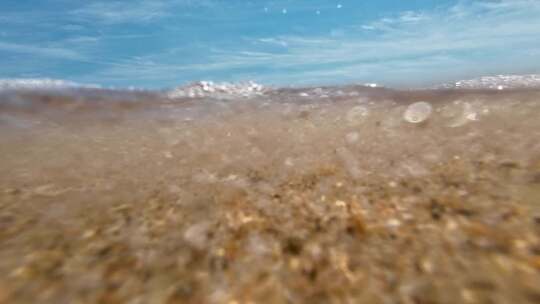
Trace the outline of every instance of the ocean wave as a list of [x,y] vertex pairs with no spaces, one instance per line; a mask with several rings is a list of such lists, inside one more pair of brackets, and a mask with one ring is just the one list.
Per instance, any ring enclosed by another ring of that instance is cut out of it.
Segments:
[[45,78],[37,79],[32,79],[16,78],[14,79],[0,79],[0,91],[33,91],[40,90],[50,91],[70,89],[85,88],[100,88],[100,85],[86,84],[81,84],[76,82],[56,79]]
[[200,81],[184,86],[180,86],[166,92],[167,96],[172,99],[181,98],[201,98],[208,97],[220,99],[226,99],[243,97],[248,98],[263,95],[270,90],[269,88],[251,81],[238,83],[230,83],[226,82],[220,83],[215,83],[211,81]]
[[[200,81],[185,85],[163,90],[150,90],[138,87],[115,88],[111,87],[106,88],[96,84],[82,84],[74,81],[45,78],[31,79],[16,78],[12,79],[0,79],[0,92],[20,92],[31,91],[64,92],[94,91],[106,94],[136,94],[141,93],[155,94],[170,99],[197,99],[201,98],[222,99],[251,98],[276,94],[290,93],[305,98],[321,98],[351,96],[356,96],[365,89],[388,90],[393,88],[373,83],[367,83],[355,85],[312,87],[269,87],[252,81],[232,83],[226,82]],[[471,89],[492,90],[515,89],[540,88],[540,74],[529,74],[525,75],[504,75],[486,76],[437,85],[426,89]]]
[[470,79],[457,81],[452,83],[448,83],[436,86],[434,87],[438,89],[444,88],[449,89],[493,89],[497,90],[527,88],[540,88],[540,74],[529,74],[527,75],[504,75],[486,76]]

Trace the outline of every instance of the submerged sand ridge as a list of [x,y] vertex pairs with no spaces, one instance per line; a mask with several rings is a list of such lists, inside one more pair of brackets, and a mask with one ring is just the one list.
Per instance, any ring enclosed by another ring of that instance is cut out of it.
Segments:
[[275,90],[252,96],[217,98],[181,96],[173,99],[156,93],[119,93],[88,90],[66,94],[30,92],[3,94],[0,104],[0,303],[441,303],[537,303],[540,296],[540,90],[447,90],[397,91],[375,88],[336,88]]

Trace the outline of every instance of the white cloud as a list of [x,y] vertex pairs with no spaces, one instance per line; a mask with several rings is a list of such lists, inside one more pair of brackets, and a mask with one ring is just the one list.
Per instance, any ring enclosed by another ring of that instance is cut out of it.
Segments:
[[407,11],[402,13],[401,13],[399,17],[399,22],[408,23],[413,23],[422,21],[428,18],[425,14],[420,13],[412,11]]
[[[214,80],[244,80],[251,79],[272,84],[286,84],[333,83],[346,81],[375,82],[392,85],[421,85],[450,80],[444,78],[477,76],[473,73],[483,74],[494,72],[516,72],[520,69],[535,68],[540,71],[538,60],[532,60],[540,50],[540,0],[501,0],[497,1],[462,1],[452,7],[440,8],[430,11],[406,11],[368,23],[359,22],[346,27],[334,29],[339,35],[294,36],[288,35],[259,38],[253,41],[253,46],[232,50],[226,48],[211,53],[198,63],[182,61],[165,51],[140,58],[134,58],[120,62],[102,63],[103,68],[93,75],[88,75],[90,81],[96,78],[118,82],[128,77],[134,80],[151,81],[166,83],[178,75],[189,75],[195,77],[209,75],[223,75],[228,78]],[[261,52],[261,44],[274,45],[273,51],[263,47]],[[137,16],[140,11],[136,10],[127,14]],[[114,20],[123,20],[123,17],[111,16]],[[275,46],[283,47],[276,50]]]
[[[456,76],[470,71],[481,73],[480,66],[484,67],[485,72],[498,71],[510,68],[522,68],[534,65],[540,71],[538,64],[530,61],[530,57],[519,59],[522,54],[534,54],[531,49],[540,50],[540,1],[518,0],[502,0],[497,2],[489,1],[463,1],[450,8],[418,12],[408,11],[392,16],[387,16],[369,24],[359,24],[340,29],[341,35],[325,35],[306,37],[292,36],[270,37],[258,41],[274,44],[278,41],[287,47],[287,53],[276,53],[265,56],[249,56],[235,52],[217,54],[212,58],[212,62],[220,63],[219,68],[228,68],[271,67],[283,72],[278,76],[269,74],[260,76],[268,79],[286,82],[286,78],[300,79],[305,78],[331,77],[364,80],[368,81],[383,74],[391,82],[397,79],[394,75],[407,73],[418,81],[440,77],[429,73],[445,74],[440,70],[452,71],[448,77]],[[208,65],[208,69],[216,68],[216,65]]]
[[135,0],[130,2],[120,1],[94,1],[80,8],[71,11],[70,14],[77,18],[89,21],[95,21],[107,24],[134,23],[141,23],[154,21],[164,17],[172,15],[172,11],[187,7],[214,7],[214,0],[171,0],[167,1],[163,0]]
[[52,58],[70,60],[83,60],[86,58],[76,51],[64,48],[50,47],[38,47],[30,45],[21,44],[4,42],[0,42],[0,51],[4,51],[16,53],[28,54],[36,56]]
[[273,44],[284,47],[287,47],[288,45],[286,41],[274,38],[262,38],[258,40],[258,41],[262,43]]
[[151,20],[161,18],[167,14],[166,6],[164,2],[158,1],[134,1],[129,3],[116,1],[100,2],[93,2],[81,8],[71,11],[73,16],[87,20],[94,20],[108,24],[112,24],[130,22],[147,22]]
[[67,39],[66,42],[73,43],[95,43],[100,41],[100,38],[96,37],[88,36],[77,36],[79,37],[75,37]]

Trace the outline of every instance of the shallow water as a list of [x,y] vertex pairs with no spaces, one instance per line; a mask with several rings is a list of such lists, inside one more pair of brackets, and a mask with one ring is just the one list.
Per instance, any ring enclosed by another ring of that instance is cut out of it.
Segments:
[[265,90],[259,87],[240,94],[175,94],[159,92],[128,92],[94,89],[68,89],[57,91],[5,91],[0,97],[0,302],[51,303],[138,301],[142,303],[383,303],[451,303],[534,302],[540,299],[540,95],[539,89],[471,90],[446,89],[406,91],[350,86],[340,87]]

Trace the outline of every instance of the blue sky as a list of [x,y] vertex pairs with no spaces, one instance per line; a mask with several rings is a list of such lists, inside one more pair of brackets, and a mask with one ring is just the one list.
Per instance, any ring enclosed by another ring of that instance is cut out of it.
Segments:
[[253,80],[270,85],[302,85],[376,82],[391,86],[419,86],[489,74],[540,73],[540,0],[461,1],[439,0],[380,0],[374,1],[352,0],[252,0],[133,0],[129,1],[35,0],[1,0],[0,5],[0,78],[54,78],[117,87],[165,88],[198,80],[231,81]]

